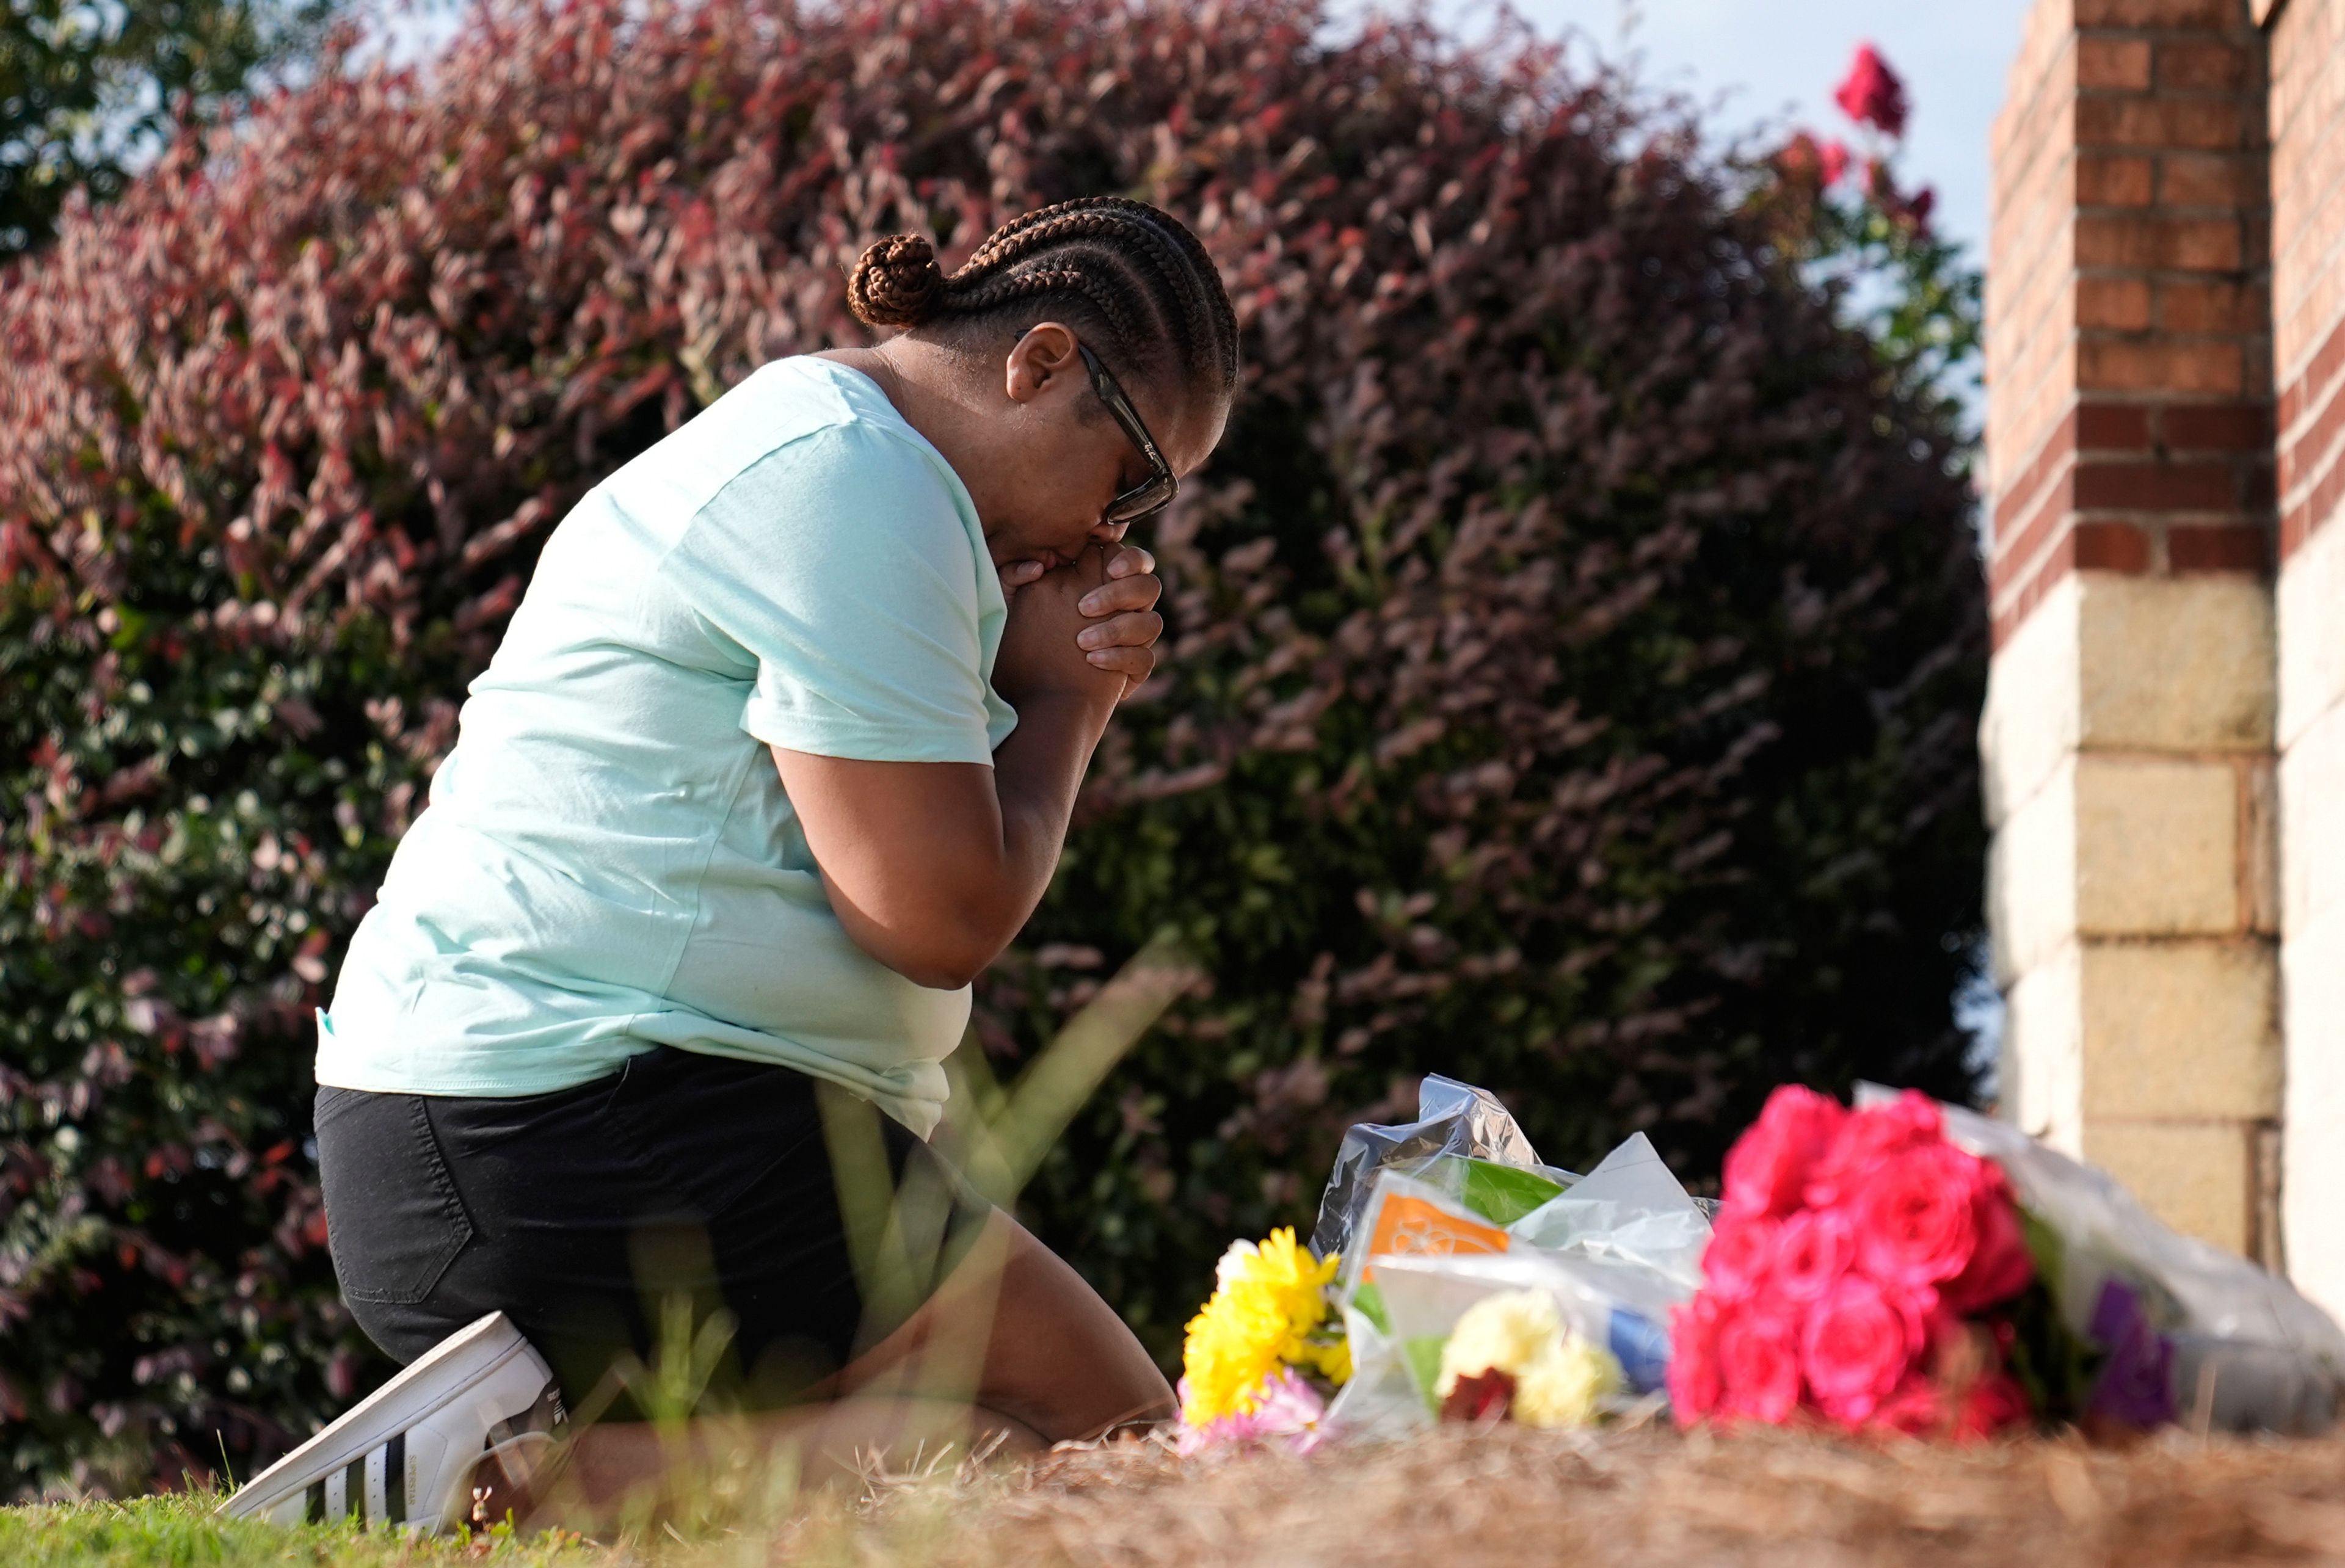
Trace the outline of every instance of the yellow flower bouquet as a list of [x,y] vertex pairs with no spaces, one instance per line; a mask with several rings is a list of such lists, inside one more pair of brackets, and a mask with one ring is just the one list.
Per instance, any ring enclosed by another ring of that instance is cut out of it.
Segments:
[[1341,1260],[1334,1252],[1319,1259],[1297,1241],[1292,1228],[1281,1228],[1259,1243],[1236,1241],[1218,1262],[1214,1293],[1187,1326],[1180,1391],[1183,1422],[1180,1448],[1185,1453],[1227,1442],[1282,1438],[1302,1452],[1320,1440],[1327,1398],[1351,1377],[1350,1353],[1332,1299]]

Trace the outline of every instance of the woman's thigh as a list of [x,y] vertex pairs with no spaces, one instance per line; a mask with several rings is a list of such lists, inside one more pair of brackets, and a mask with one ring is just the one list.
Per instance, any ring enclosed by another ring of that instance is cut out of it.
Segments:
[[330,1244],[343,1295],[360,1328],[390,1355],[404,1363],[487,1311],[504,1310],[549,1359],[574,1403],[588,1392],[613,1360],[642,1339],[629,1252],[629,1235],[652,1182],[640,1163],[601,1133],[598,1112],[618,1085],[616,1075],[555,1094],[502,1099],[456,1098],[320,1088],[316,1128]]
[[[656,1358],[662,1324],[679,1303],[695,1330],[721,1311],[731,1340],[710,1390],[724,1403],[759,1409],[789,1402],[850,1361],[858,1344],[901,1320],[918,1300],[894,1301],[875,1329],[848,1237],[817,1085],[790,1069],[661,1048],[631,1059],[618,1074],[555,1094],[510,1098],[423,1097],[322,1089],[318,1099],[320,1155],[334,1254],[346,1297],[362,1329],[391,1355],[406,1361],[481,1314],[502,1310],[546,1356],[572,1402],[592,1409],[612,1394],[617,1417],[644,1413],[613,1374]],[[917,1171],[931,1191],[944,1186],[966,1231],[973,1208],[960,1186],[899,1126],[873,1116],[878,1213],[887,1214],[897,1187]]]
[[[914,1172],[924,1189],[939,1191],[942,1165],[910,1132],[846,1092],[783,1067],[665,1049],[643,1056],[608,1112],[614,1137],[642,1153],[668,1207],[640,1218],[628,1239],[645,1312],[654,1321],[675,1300],[690,1300],[696,1321],[721,1309],[731,1336],[726,1401],[759,1410],[791,1402],[848,1362],[858,1346],[918,1304],[895,1299],[908,1288],[925,1297],[926,1280],[895,1276],[877,1283],[849,1231],[858,1208],[884,1221]],[[833,1147],[841,1101],[858,1108],[873,1159],[859,1170]],[[966,1189],[954,1179],[940,1189],[951,1213],[968,1210]]]

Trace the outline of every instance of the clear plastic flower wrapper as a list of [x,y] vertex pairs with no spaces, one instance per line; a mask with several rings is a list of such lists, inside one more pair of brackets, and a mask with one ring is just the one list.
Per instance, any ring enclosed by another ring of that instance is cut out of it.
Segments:
[[1621,1144],[1584,1178],[1545,1164],[1496,1097],[1467,1084],[1427,1077],[1416,1122],[1349,1129],[1307,1251],[1287,1232],[1231,1249],[1213,1299],[1189,1329],[1183,1452],[1239,1441],[1315,1446],[1330,1434],[1403,1438],[1444,1419],[1574,1427],[1670,1405],[1679,1423],[1812,1425],[1873,1435],[1970,1440],[2031,1429],[2143,1430],[2178,1421],[2197,1428],[2309,1434],[2330,1428],[2345,1398],[2345,1332],[2282,1279],[2165,1228],[2110,1178],[1980,1114],[1866,1085],[1853,1108],[1795,1085],[1780,1087],[1726,1158],[1724,1203],[1690,1198],[1640,1134]]
[[[1418,1119],[1406,1124],[1355,1124],[1345,1135],[1325,1192],[1310,1246],[1321,1257],[1350,1250],[1350,1236],[1370,1202],[1376,1176],[1386,1171],[1425,1178],[1440,1167],[1434,1183],[1460,1194],[1468,1174],[1479,1168],[1481,1179],[1502,1187],[1513,1184],[1505,1172],[1526,1171],[1546,1181],[1548,1196],[1577,1179],[1571,1173],[1543,1166],[1510,1113],[1487,1090],[1437,1075],[1426,1075],[1420,1083]],[[1539,1192],[1536,1184],[1522,1189],[1527,1195]]]
[[[1355,1371],[1327,1411],[1334,1431],[1397,1436],[1438,1420],[1507,1416],[1538,1424],[1583,1424],[1650,1401],[1665,1379],[1669,1312],[1694,1293],[1710,1227],[1704,1205],[1688,1196],[1640,1133],[1621,1145],[1584,1178],[1542,1164],[1512,1119],[1485,1090],[1428,1077],[1419,1122],[1402,1128],[1355,1128],[1324,1205],[1318,1236],[1346,1249],[1336,1289]],[[1478,1339],[1477,1311],[1493,1322],[1515,1321],[1520,1356],[1464,1370],[1462,1397],[1459,1340]]]

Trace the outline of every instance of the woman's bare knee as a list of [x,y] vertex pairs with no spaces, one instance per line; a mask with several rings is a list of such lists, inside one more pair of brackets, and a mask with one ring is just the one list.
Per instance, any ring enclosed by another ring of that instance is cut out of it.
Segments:
[[1005,1214],[996,1212],[950,1278],[909,1320],[842,1373],[837,1385],[842,1393],[921,1394],[969,1400],[1021,1422],[1048,1442],[1086,1438],[1125,1421],[1162,1420],[1173,1413],[1172,1391],[1128,1327],[1074,1270]]

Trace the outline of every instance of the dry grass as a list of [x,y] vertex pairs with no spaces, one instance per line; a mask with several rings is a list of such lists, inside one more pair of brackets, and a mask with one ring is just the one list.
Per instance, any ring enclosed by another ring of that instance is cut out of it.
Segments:
[[1053,1454],[1032,1465],[873,1478],[863,1497],[830,1492],[797,1505],[716,1508],[683,1531],[661,1524],[607,1543],[554,1538],[419,1542],[342,1528],[223,1525],[202,1496],[0,1510],[0,1561],[14,1568],[1058,1568],[1061,1565],[1374,1568],[1377,1565],[1704,1568],[1708,1565],[2106,1565],[2110,1568],[2345,1563],[2345,1439],[2311,1442],[2206,1442],[2178,1433],[2121,1452],[2060,1441],[1955,1450],[1905,1443],[1882,1449],[1771,1432],[1719,1440],[1650,1431],[1584,1437],[1448,1427],[1408,1447],[1337,1449],[1305,1458],[1256,1452],[1181,1461],[1151,1442]]
[[2058,1441],[1954,1450],[1905,1443],[1879,1449],[1777,1433],[1714,1440],[1653,1431],[1583,1439],[1506,1428],[1485,1432],[1452,1427],[1408,1448],[1332,1451],[1306,1458],[1253,1452],[1183,1462],[1148,1444],[1051,1456],[1021,1474],[878,1488],[881,1496],[851,1514],[826,1508],[759,1542],[706,1543],[706,1563],[936,1563],[940,1568],[1055,1568],[1055,1564],[1216,1565],[1690,1564],[2110,1564],[2114,1567],[2345,1562],[2345,1442],[2270,1442],[2171,1436],[2119,1452]]

